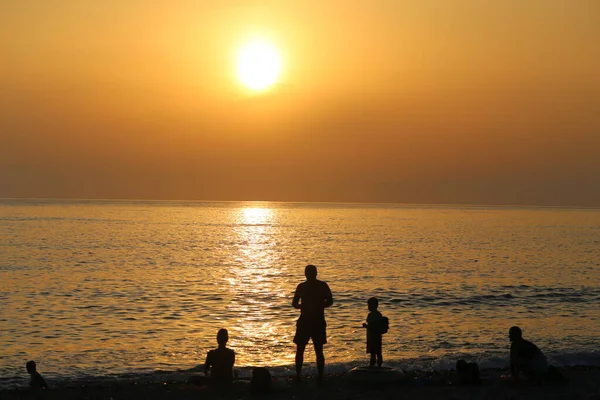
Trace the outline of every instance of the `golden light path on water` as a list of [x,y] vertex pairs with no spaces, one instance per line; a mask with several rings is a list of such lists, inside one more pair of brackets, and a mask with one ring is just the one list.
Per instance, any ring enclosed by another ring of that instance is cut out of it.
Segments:
[[[235,222],[232,241],[238,243],[236,252],[232,254],[233,259],[226,279],[229,283],[229,290],[234,299],[227,308],[232,318],[232,346],[238,349],[240,364],[267,365],[288,365],[293,362],[294,353],[289,348],[292,341],[291,335],[294,319],[291,309],[285,310],[285,306],[290,302],[290,295],[293,285],[287,278],[287,268],[283,266],[280,254],[277,250],[277,209],[256,207],[248,207],[235,210]],[[265,348],[272,350],[267,354],[263,353]]]

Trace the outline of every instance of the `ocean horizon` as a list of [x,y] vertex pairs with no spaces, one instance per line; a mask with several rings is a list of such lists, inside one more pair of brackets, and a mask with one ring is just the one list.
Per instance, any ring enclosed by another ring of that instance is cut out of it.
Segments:
[[156,203],[179,204],[183,205],[188,204],[218,204],[255,205],[260,204],[283,205],[319,205],[343,207],[348,206],[362,207],[367,206],[411,207],[427,208],[434,207],[449,208],[497,208],[552,209],[593,210],[600,209],[600,206],[591,205],[563,204],[544,204],[474,203],[421,203],[382,201],[363,202],[359,201],[297,201],[275,200],[221,200],[199,199],[162,199],[140,198],[88,198],[66,197],[0,197],[0,202],[7,204],[14,202],[25,204],[39,203],[43,204],[54,203]]

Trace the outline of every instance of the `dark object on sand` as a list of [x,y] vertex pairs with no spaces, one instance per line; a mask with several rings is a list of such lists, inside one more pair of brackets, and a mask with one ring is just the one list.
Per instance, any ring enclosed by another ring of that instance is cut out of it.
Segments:
[[457,361],[456,365],[456,369],[458,377],[458,384],[477,384],[481,383],[479,373],[479,368],[476,362],[471,362],[469,363],[462,359]]
[[265,394],[270,393],[272,380],[271,375],[267,368],[261,367],[254,367],[252,370],[252,374],[250,384],[250,390],[251,394]]

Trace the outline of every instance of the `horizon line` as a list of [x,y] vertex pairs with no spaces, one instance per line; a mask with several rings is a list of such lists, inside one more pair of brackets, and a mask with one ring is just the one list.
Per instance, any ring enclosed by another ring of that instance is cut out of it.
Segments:
[[186,202],[209,203],[263,203],[318,204],[344,204],[367,205],[387,205],[408,206],[412,207],[416,206],[451,207],[481,207],[504,208],[549,208],[572,209],[600,209],[600,205],[593,206],[573,205],[530,204],[492,204],[470,203],[418,203],[383,201],[373,201],[369,202],[355,201],[301,201],[279,200],[220,200],[198,199],[159,199],[137,198],[90,198],[68,197],[0,197],[0,201],[9,200],[35,200],[42,201],[46,200],[55,201],[91,201],[108,202],[112,201],[117,202]]

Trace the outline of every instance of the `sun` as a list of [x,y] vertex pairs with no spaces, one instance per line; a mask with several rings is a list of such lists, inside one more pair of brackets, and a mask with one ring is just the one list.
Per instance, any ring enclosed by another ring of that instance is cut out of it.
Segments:
[[264,40],[253,40],[243,45],[238,53],[236,63],[238,80],[247,88],[256,91],[261,91],[270,87],[276,82],[279,77],[281,69],[281,60],[278,52],[274,45]]

